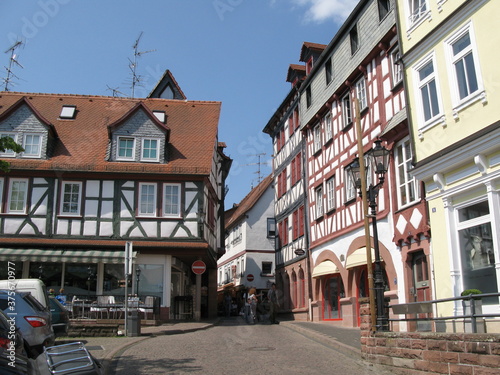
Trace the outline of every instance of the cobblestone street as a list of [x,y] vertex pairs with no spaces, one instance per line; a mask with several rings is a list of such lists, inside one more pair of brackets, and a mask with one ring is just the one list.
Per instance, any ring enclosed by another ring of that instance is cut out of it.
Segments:
[[159,374],[250,374],[290,374],[339,374],[346,375],[379,374],[383,373],[363,362],[357,355],[349,356],[341,353],[312,339],[307,338],[283,325],[272,325],[266,324],[246,325],[239,319],[235,319],[209,329],[180,335],[163,335],[140,341],[117,354],[108,374],[133,375],[142,374],[146,375]]

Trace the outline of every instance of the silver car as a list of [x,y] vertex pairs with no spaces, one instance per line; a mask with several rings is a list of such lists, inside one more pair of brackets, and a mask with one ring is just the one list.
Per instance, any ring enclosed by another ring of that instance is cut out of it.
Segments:
[[0,290],[0,309],[4,311],[8,317],[15,320],[15,324],[20,330],[27,345],[26,350],[28,354],[31,358],[36,358],[43,350],[45,346],[54,346],[55,338],[51,323],[51,315],[49,310],[45,308],[28,292],[23,292],[12,290]]

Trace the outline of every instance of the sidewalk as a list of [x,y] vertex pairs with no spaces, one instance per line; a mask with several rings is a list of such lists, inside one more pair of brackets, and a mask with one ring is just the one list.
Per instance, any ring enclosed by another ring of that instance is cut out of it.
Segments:
[[[225,318],[219,318],[209,321],[196,322],[190,321],[169,323],[158,326],[145,326],[141,327],[141,336],[135,337],[86,337],[70,339],[66,338],[57,339],[56,344],[60,343],[79,341],[83,342],[92,355],[100,361],[104,368],[103,374],[107,375],[114,358],[118,356],[129,347],[139,342],[155,336],[182,334],[207,329],[219,324],[224,324]],[[280,325],[284,327],[295,331],[311,339],[315,340],[336,350],[348,356],[360,357],[360,333],[359,329],[337,327],[329,323],[321,322],[281,321]]]
[[349,328],[339,327],[327,322],[288,321],[283,321],[279,324],[283,325],[300,333],[307,337],[322,343],[323,344],[329,346],[346,355],[353,356],[361,358],[361,346],[360,342],[361,334],[359,328]]

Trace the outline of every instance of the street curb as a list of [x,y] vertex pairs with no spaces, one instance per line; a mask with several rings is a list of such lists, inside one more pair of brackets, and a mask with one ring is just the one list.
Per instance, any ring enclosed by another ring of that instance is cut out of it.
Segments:
[[295,331],[310,339],[317,341],[338,351],[348,356],[353,357],[357,359],[361,359],[361,351],[351,346],[345,344],[329,336],[300,326],[291,322],[281,321],[280,324],[286,327],[291,330]]

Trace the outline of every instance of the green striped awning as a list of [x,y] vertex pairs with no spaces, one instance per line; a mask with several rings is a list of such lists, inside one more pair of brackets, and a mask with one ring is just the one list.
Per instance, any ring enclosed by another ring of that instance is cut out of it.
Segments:
[[[21,261],[50,262],[83,263],[97,263],[101,262],[106,263],[116,263],[114,264],[124,263],[125,250],[112,251],[92,250],[56,250],[34,249],[24,249],[0,248],[0,260],[5,261]],[[133,251],[134,259],[137,253]]]

